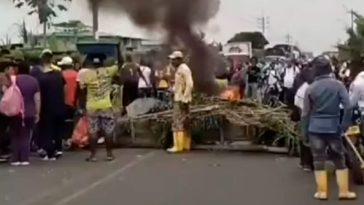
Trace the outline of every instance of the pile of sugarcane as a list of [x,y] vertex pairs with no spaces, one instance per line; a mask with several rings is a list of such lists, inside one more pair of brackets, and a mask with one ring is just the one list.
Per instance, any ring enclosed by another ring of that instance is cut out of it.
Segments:
[[[296,137],[297,133],[295,129],[295,124],[290,119],[290,115],[289,111],[284,105],[274,108],[251,101],[247,100],[236,102],[230,102],[215,98],[204,98],[199,100],[197,104],[196,103],[190,107],[190,119],[192,126],[201,130],[215,128],[221,125],[218,123],[223,120],[240,127],[246,127],[253,126],[264,130],[265,129],[275,132],[277,136],[284,137]],[[133,120],[135,121],[140,120],[149,120],[156,123],[167,124],[171,124],[172,120],[173,110],[166,110],[160,112],[152,113],[139,116]]]

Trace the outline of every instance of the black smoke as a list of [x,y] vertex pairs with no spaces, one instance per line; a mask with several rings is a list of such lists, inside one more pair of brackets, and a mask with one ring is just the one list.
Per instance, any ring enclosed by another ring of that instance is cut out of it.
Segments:
[[[219,88],[215,82],[215,70],[217,65],[217,61],[216,57],[204,42],[201,37],[200,32],[197,32],[196,27],[206,24],[209,20],[215,16],[219,9],[220,4],[220,0],[98,0],[99,7],[105,12],[124,13],[138,26],[145,29],[155,30],[162,29],[168,34],[168,44],[173,45],[181,43],[187,51],[196,89],[209,94],[216,94]],[[122,26],[115,22],[115,27]]]

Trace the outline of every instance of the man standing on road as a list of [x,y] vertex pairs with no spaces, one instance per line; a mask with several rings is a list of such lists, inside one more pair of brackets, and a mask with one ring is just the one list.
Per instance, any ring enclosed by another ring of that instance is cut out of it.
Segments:
[[251,60],[251,65],[248,69],[247,73],[248,81],[248,97],[253,99],[257,99],[258,82],[260,75],[261,70],[260,69],[257,65],[257,58],[255,57],[254,56]]
[[[349,96],[344,85],[340,82],[331,77],[332,70],[330,61],[326,58],[320,56],[313,60],[312,64],[315,74],[315,81],[310,85],[305,94],[302,113],[303,129],[306,139],[309,139],[310,144],[314,159],[315,176],[317,185],[317,191],[314,197],[319,200],[327,200],[328,196],[328,185],[327,172],[325,168],[325,163],[327,159],[327,149],[330,148],[330,157],[335,165],[336,169],[336,173],[337,183],[339,187],[339,198],[343,200],[348,200],[356,199],[356,194],[349,191],[349,173],[345,163],[343,141],[342,137],[350,125],[352,108],[350,103]],[[343,121],[340,124],[340,104],[342,104],[344,109]]]
[[140,72],[139,75],[138,87],[139,97],[143,98],[146,97],[148,98],[152,96],[153,87],[151,78],[152,76],[152,72],[151,68],[147,65],[146,59],[142,58],[140,62],[139,71]]
[[169,56],[172,65],[176,70],[175,74],[174,93],[173,118],[172,131],[173,129],[173,138],[174,146],[168,150],[168,152],[175,153],[184,151],[189,151],[191,148],[191,137],[189,131],[189,105],[192,100],[192,95],[193,83],[192,74],[190,68],[184,62],[183,57],[183,53],[179,51],[175,51]]
[[[72,136],[74,122],[73,122],[76,109],[77,89],[77,79],[78,73],[74,68],[74,63],[72,58],[68,56],[66,56],[62,58],[62,59],[58,64],[62,69],[62,73],[66,84],[65,87],[65,101],[66,107],[64,133],[63,137],[67,140]],[[58,153],[61,154],[63,153]]]
[[45,49],[42,53],[41,57],[42,61],[42,65],[36,78],[37,78],[39,83],[41,95],[41,113],[39,125],[39,133],[42,147],[46,152],[46,156],[42,159],[47,160],[55,160],[57,157],[62,155],[63,143],[62,138],[62,134],[64,123],[64,117],[66,108],[65,105],[65,94],[64,90],[65,82],[60,68],[52,64],[53,57],[53,53],[49,50]]
[[298,64],[294,61],[296,60],[291,60],[285,69],[283,73],[283,102],[291,108],[293,107],[294,101],[294,97],[295,93],[293,92],[293,88],[294,80],[296,76],[299,72],[297,65]]
[[113,140],[113,135],[116,124],[115,117],[113,112],[111,99],[112,85],[112,80],[118,73],[118,66],[116,65],[108,67],[103,67],[103,63],[106,58],[104,54],[98,54],[100,55],[91,56],[94,66],[94,67],[79,73],[79,83],[81,90],[81,95],[86,95],[86,97],[79,98],[87,102],[81,102],[81,107],[86,110],[86,114],[88,118],[90,129],[89,127],[90,141],[90,156],[86,160],[90,162],[97,162],[96,153],[96,147],[100,131],[102,131],[105,137],[107,156],[106,160],[110,161],[114,160],[114,156],[112,152]]
[[127,106],[132,103],[132,102],[138,98],[138,89],[140,73],[139,67],[140,66],[135,63],[134,64],[133,57],[129,54],[127,54],[125,58],[125,62],[121,69],[120,74],[120,79],[122,86],[123,84],[122,100],[122,104],[125,112]]

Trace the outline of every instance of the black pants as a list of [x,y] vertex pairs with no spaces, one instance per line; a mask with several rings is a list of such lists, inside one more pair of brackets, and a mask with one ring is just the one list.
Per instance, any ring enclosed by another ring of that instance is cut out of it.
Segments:
[[63,149],[63,141],[62,141],[64,130],[64,116],[42,116],[39,125],[39,129],[40,139],[42,146],[42,148],[46,151],[47,155],[49,158],[53,158],[55,156],[55,152],[58,151],[62,151]]
[[288,108],[292,108],[294,105],[294,100],[295,94],[292,88],[283,88],[283,102],[288,106],[290,107]]
[[67,106],[66,110],[64,126],[63,135],[62,134],[63,139],[70,139],[72,136],[75,123],[75,115],[76,109],[74,107],[68,106]]
[[10,118],[4,115],[0,114],[0,155],[7,154],[9,154],[10,150],[10,141],[9,128]]
[[308,167],[312,169],[313,171],[313,156],[311,150],[309,146],[304,145],[304,144],[301,140],[300,145],[300,164],[304,167]]
[[122,103],[124,108],[125,108],[135,100],[138,98],[138,83],[128,82],[127,81],[124,85],[123,90]]

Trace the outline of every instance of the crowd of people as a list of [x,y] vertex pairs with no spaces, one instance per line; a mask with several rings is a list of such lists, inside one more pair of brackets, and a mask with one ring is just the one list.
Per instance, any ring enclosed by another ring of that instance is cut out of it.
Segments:
[[[126,55],[124,66],[113,65],[109,66],[105,65],[106,56],[102,54],[91,54],[86,57],[84,69],[76,69],[74,59],[67,55],[58,61],[54,58],[52,51],[46,49],[41,54],[39,63],[29,66],[9,53],[2,54],[0,65],[1,69],[0,81],[2,86],[2,97],[0,101],[0,149],[3,161],[8,161],[14,166],[26,166],[30,164],[30,152],[33,147],[43,160],[54,161],[63,155],[63,141],[72,137],[75,115],[87,116],[90,154],[86,161],[97,162],[97,144],[101,135],[105,138],[106,161],[114,160],[113,149],[113,137],[116,121],[112,100],[113,84],[123,85],[122,105],[124,109],[139,97],[158,97],[158,92],[173,92],[173,146],[166,151],[173,153],[191,150],[191,136],[189,132],[189,105],[192,100],[193,80],[191,70],[185,62],[183,53],[177,50],[169,56],[170,64],[166,69],[154,71],[143,58],[139,63],[135,63],[131,55]],[[364,112],[364,71],[353,79],[347,69],[339,69],[336,61],[321,55],[308,63],[294,59],[283,62],[273,61],[262,66],[254,56],[247,64],[240,63],[230,67],[228,74],[224,76],[231,87],[236,88],[238,98],[248,97],[269,104],[273,98],[286,104],[292,111],[292,120],[301,126],[301,165],[305,171],[314,170],[317,184],[317,192],[314,197],[321,200],[327,200],[328,180],[325,162],[330,158],[335,164],[340,199],[356,199],[356,194],[349,191],[348,180],[348,170],[345,163],[345,149],[342,136],[345,134],[352,122],[352,115],[354,108]]]
[[233,70],[230,81],[231,85],[238,86],[241,92],[240,96],[248,95],[246,96],[273,106],[278,102],[286,104],[292,111],[291,119],[297,123],[297,129],[301,131],[300,150],[300,166],[306,171],[314,171],[317,185],[317,191],[314,196],[317,200],[327,200],[328,196],[328,173],[325,166],[327,160],[333,161],[336,169],[336,177],[339,188],[339,198],[345,200],[356,199],[356,193],[349,191],[349,171],[346,162],[346,150],[344,136],[359,133],[351,133],[348,128],[357,123],[353,113],[358,112],[361,117],[361,130],[363,133],[364,127],[363,115],[364,107],[364,72],[359,73],[357,76],[353,76],[345,63],[340,64],[337,59],[324,56],[320,56],[310,61],[305,61],[293,59],[283,61],[278,59],[267,63],[258,68],[256,59],[252,58],[250,63],[245,66],[238,64],[237,69]]
[[[96,148],[101,136],[105,143],[107,155],[106,160],[110,161],[115,158],[112,151],[116,122],[112,99],[116,97],[121,97],[123,110],[121,114],[126,115],[126,107],[138,98],[153,97],[163,99],[166,93],[173,92],[176,106],[182,109],[176,109],[177,114],[175,126],[177,130],[175,135],[183,139],[190,139],[184,128],[185,119],[179,120],[179,118],[186,118],[193,85],[191,72],[187,65],[183,63],[183,53],[178,51],[169,56],[170,64],[167,68],[155,71],[143,57],[138,64],[131,55],[126,55],[122,67],[113,62],[109,67],[106,63],[107,59],[106,54],[88,54],[84,60],[82,69],[78,69],[76,60],[67,55],[60,59],[56,59],[51,50],[46,49],[41,52],[38,62],[26,65],[24,58],[19,58],[3,50],[0,60],[2,93],[3,97],[0,101],[0,108],[4,104],[13,107],[17,103],[21,108],[15,115],[4,112],[0,109],[0,161],[5,162],[9,161],[12,166],[26,166],[30,164],[30,150],[38,154],[43,160],[54,161],[60,158],[63,154],[65,142],[69,143],[74,132],[74,128],[76,120],[86,116],[88,126],[87,131],[90,155],[86,160],[92,162],[97,161]],[[113,88],[115,84],[122,88],[122,96],[113,96]],[[19,91],[16,99],[11,89]],[[6,95],[10,95],[11,103],[6,102]],[[170,152],[180,152],[176,147]],[[177,92],[177,84],[182,84]],[[191,79],[186,84],[185,79]],[[176,91],[171,91],[173,86]],[[177,83],[177,79],[182,82]]]

